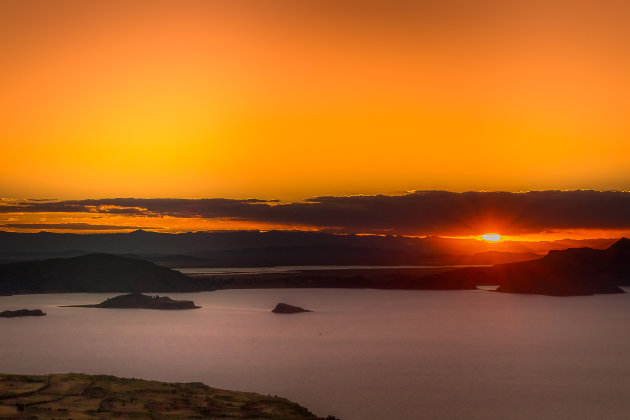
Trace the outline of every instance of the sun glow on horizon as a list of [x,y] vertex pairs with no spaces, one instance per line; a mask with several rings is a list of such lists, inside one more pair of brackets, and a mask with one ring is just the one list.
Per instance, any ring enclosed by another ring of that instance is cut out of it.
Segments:
[[501,235],[497,234],[485,234],[481,236],[484,240],[492,242],[496,242],[501,240]]

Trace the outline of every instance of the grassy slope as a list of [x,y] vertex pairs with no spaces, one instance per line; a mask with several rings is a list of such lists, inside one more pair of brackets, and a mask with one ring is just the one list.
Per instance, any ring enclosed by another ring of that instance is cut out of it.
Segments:
[[111,376],[75,374],[34,375],[12,375],[0,374],[0,418],[23,419],[138,419],[160,419],[213,418],[236,419],[248,418],[265,419],[319,419],[306,409],[283,398],[212,388],[200,383],[168,383],[135,379],[125,379]]

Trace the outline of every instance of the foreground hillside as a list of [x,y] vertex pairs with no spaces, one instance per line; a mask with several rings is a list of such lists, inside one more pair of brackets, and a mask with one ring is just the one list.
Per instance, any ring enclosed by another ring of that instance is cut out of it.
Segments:
[[61,374],[36,376],[0,374],[0,419],[107,419],[111,418],[142,419],[224,418],[231,419],[320,419],[305,408],[283,398],[212,388],[200,383],[168,383],[135,379],[125,379],[112,376],[94,376],[82,374]]
[[0,264],[0,294],[56,293],[75,292],[192,292],[201,290],[198,282],[176,271],[145,261],[106,254],[91,254],[72,258],[59,258],[47,260],[5,264]]

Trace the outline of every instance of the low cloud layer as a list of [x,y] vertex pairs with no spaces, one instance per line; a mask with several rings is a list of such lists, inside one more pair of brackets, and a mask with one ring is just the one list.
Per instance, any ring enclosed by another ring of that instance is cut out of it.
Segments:
[[148,199],[126,198],[58,201],[54,202],[0,202],[0,212],[7,213],[26,212],[84,212],[133,216],[168,216],[180,218],[222,218],[299,226],[310,226],[339,232],[408,234],[413,235],[473,235],[493,231],[507,235],[576,229],[630,229],[630,192],[616,191],[575,190],[571,191],[536,191],[520,193],[502,192],[472,192],[420,191],[398,196],[363,196],[317,197],[308,199],[301,203],[282,204],[277,202],[253,199],[245,200],[221,199]]
[[44,230],[49,229],[58,230],[82,230],[89,231],[112,230],[128,230],[147,229],[154,230],[163,228],[151,227],[132,226],[114,225],[98,225],[86,223],[10,223],[8,224],[0,224],[0,227],[8,228],[29,229],[40,229]]

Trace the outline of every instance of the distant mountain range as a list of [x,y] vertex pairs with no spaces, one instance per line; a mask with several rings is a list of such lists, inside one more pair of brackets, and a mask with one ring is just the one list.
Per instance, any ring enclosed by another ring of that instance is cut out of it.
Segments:
[[130,256],[151,261],[169,267],[233,267],[287,265],[431,265],[492,264],[525,260],[539,257],[552,249],[589,246],[604,249],[614,241],[607,239],[582,241],[568,240],[548,242],[506,242],[492,243],[470,239],[461,239],[434,237],[418,238],[401,236],[343,235],[318,232],[292,231],[238,231],[204,232],[174,234],[150,232],[139,230],[131,233],[103,234],[17,233],[0,231],[0,261],[10,262],[58,257],[70,257],[94,253],[106,253]]
[[[480,285],[499,285],[498,292],[554,295],[558,296],[587,295],[598,293],[624,293],[617,285],[630,285],[630,240],[623,238],[604,250],[588,248],[571,248],[564,250],[552,250],[546,256],[533,260],[495,265],[490,267],[474,267],[453,270],[431,275],[420,275],[412,269],[336,270],[271,274],[252,274],[236,276],[224,276],[188,277],[176,271],[139,259],[106,254],[91,254],[78,257],[0,264],[0,294],[54,293],[75,292],[192,292],[206,290],[242,288],[326,287],[397,289],[473,289]],[[492,253],[484,257],[497,257]]]

